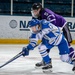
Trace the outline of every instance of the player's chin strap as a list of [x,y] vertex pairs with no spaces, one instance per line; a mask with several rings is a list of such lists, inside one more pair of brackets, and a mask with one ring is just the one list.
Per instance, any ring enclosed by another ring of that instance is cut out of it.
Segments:
[[23,52],[18,53],[16,56],[15,56],[2,65],[0,67],[1,68],[10,63],[16,59],[23,55]]
[[39,29],[37,25],[36,28],[37,32]]

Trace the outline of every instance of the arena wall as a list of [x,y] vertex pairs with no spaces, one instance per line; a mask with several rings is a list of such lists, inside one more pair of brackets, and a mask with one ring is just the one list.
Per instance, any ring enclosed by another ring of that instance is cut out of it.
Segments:
[[[0,44],[28,44],[29,42],[30,30],[27,25],[28,21],[31,20],[31,16],[27,17],[29,16],[0,16]],[[75,18],[65,17],[66,21],[67,19],[68,25],[69,26],[72,36],[73,40],[72,44],[75,44]]]

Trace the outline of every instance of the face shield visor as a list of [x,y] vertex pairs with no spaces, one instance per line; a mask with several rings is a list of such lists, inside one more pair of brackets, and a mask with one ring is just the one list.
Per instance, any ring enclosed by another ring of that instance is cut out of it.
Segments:
[[32,8],[31,11],[32,17],[37,18],[38,18],[39,14],[38,10],[33,10]]

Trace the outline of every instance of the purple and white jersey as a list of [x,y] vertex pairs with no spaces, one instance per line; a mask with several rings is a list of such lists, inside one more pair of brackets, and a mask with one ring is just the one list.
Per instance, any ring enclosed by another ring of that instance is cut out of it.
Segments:
[[32,15],[32,18],[36,18],[41,20],[43,19],[47,19],[46,20],[51,22],[53,24],[58,27],[65,27],[63,26],[67,23],[65,19],[61,16],[46,8],[42,9],[40,12],[40,16],[37,18],[37,17]]
[[45,19],[49,21],[53,24],[59,27],[64,27],[65,23],[66,25],[66,20],[61,16],[56,14],[50,10],[46,8],[41,11],[41,16],[40,14],[41,19]]
[[[57,45],[61,42],[62,38],[63,37],[61,28],[56,26],[48,21],[44,20],[41,20],[41,30],[37,33],[31,35],[30,39],[33,43],[33,41],[37,42],[40,38],[42,40],[43,37],[44,39],[44,43],[45,41],[51,45]],[[35,38],[32,38],[33,37]],[[32,44],[32,43],[31,42],[31,44]]]

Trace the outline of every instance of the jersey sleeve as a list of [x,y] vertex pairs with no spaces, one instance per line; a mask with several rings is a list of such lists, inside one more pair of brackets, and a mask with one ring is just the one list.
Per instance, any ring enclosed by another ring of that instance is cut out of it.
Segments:
[[32,50],[36,47],[38,39],[37,38],[35,33],[32,33],[30,37],[29,36],[29,41],[30,41],[28,45],[27,46],[28,50]]

